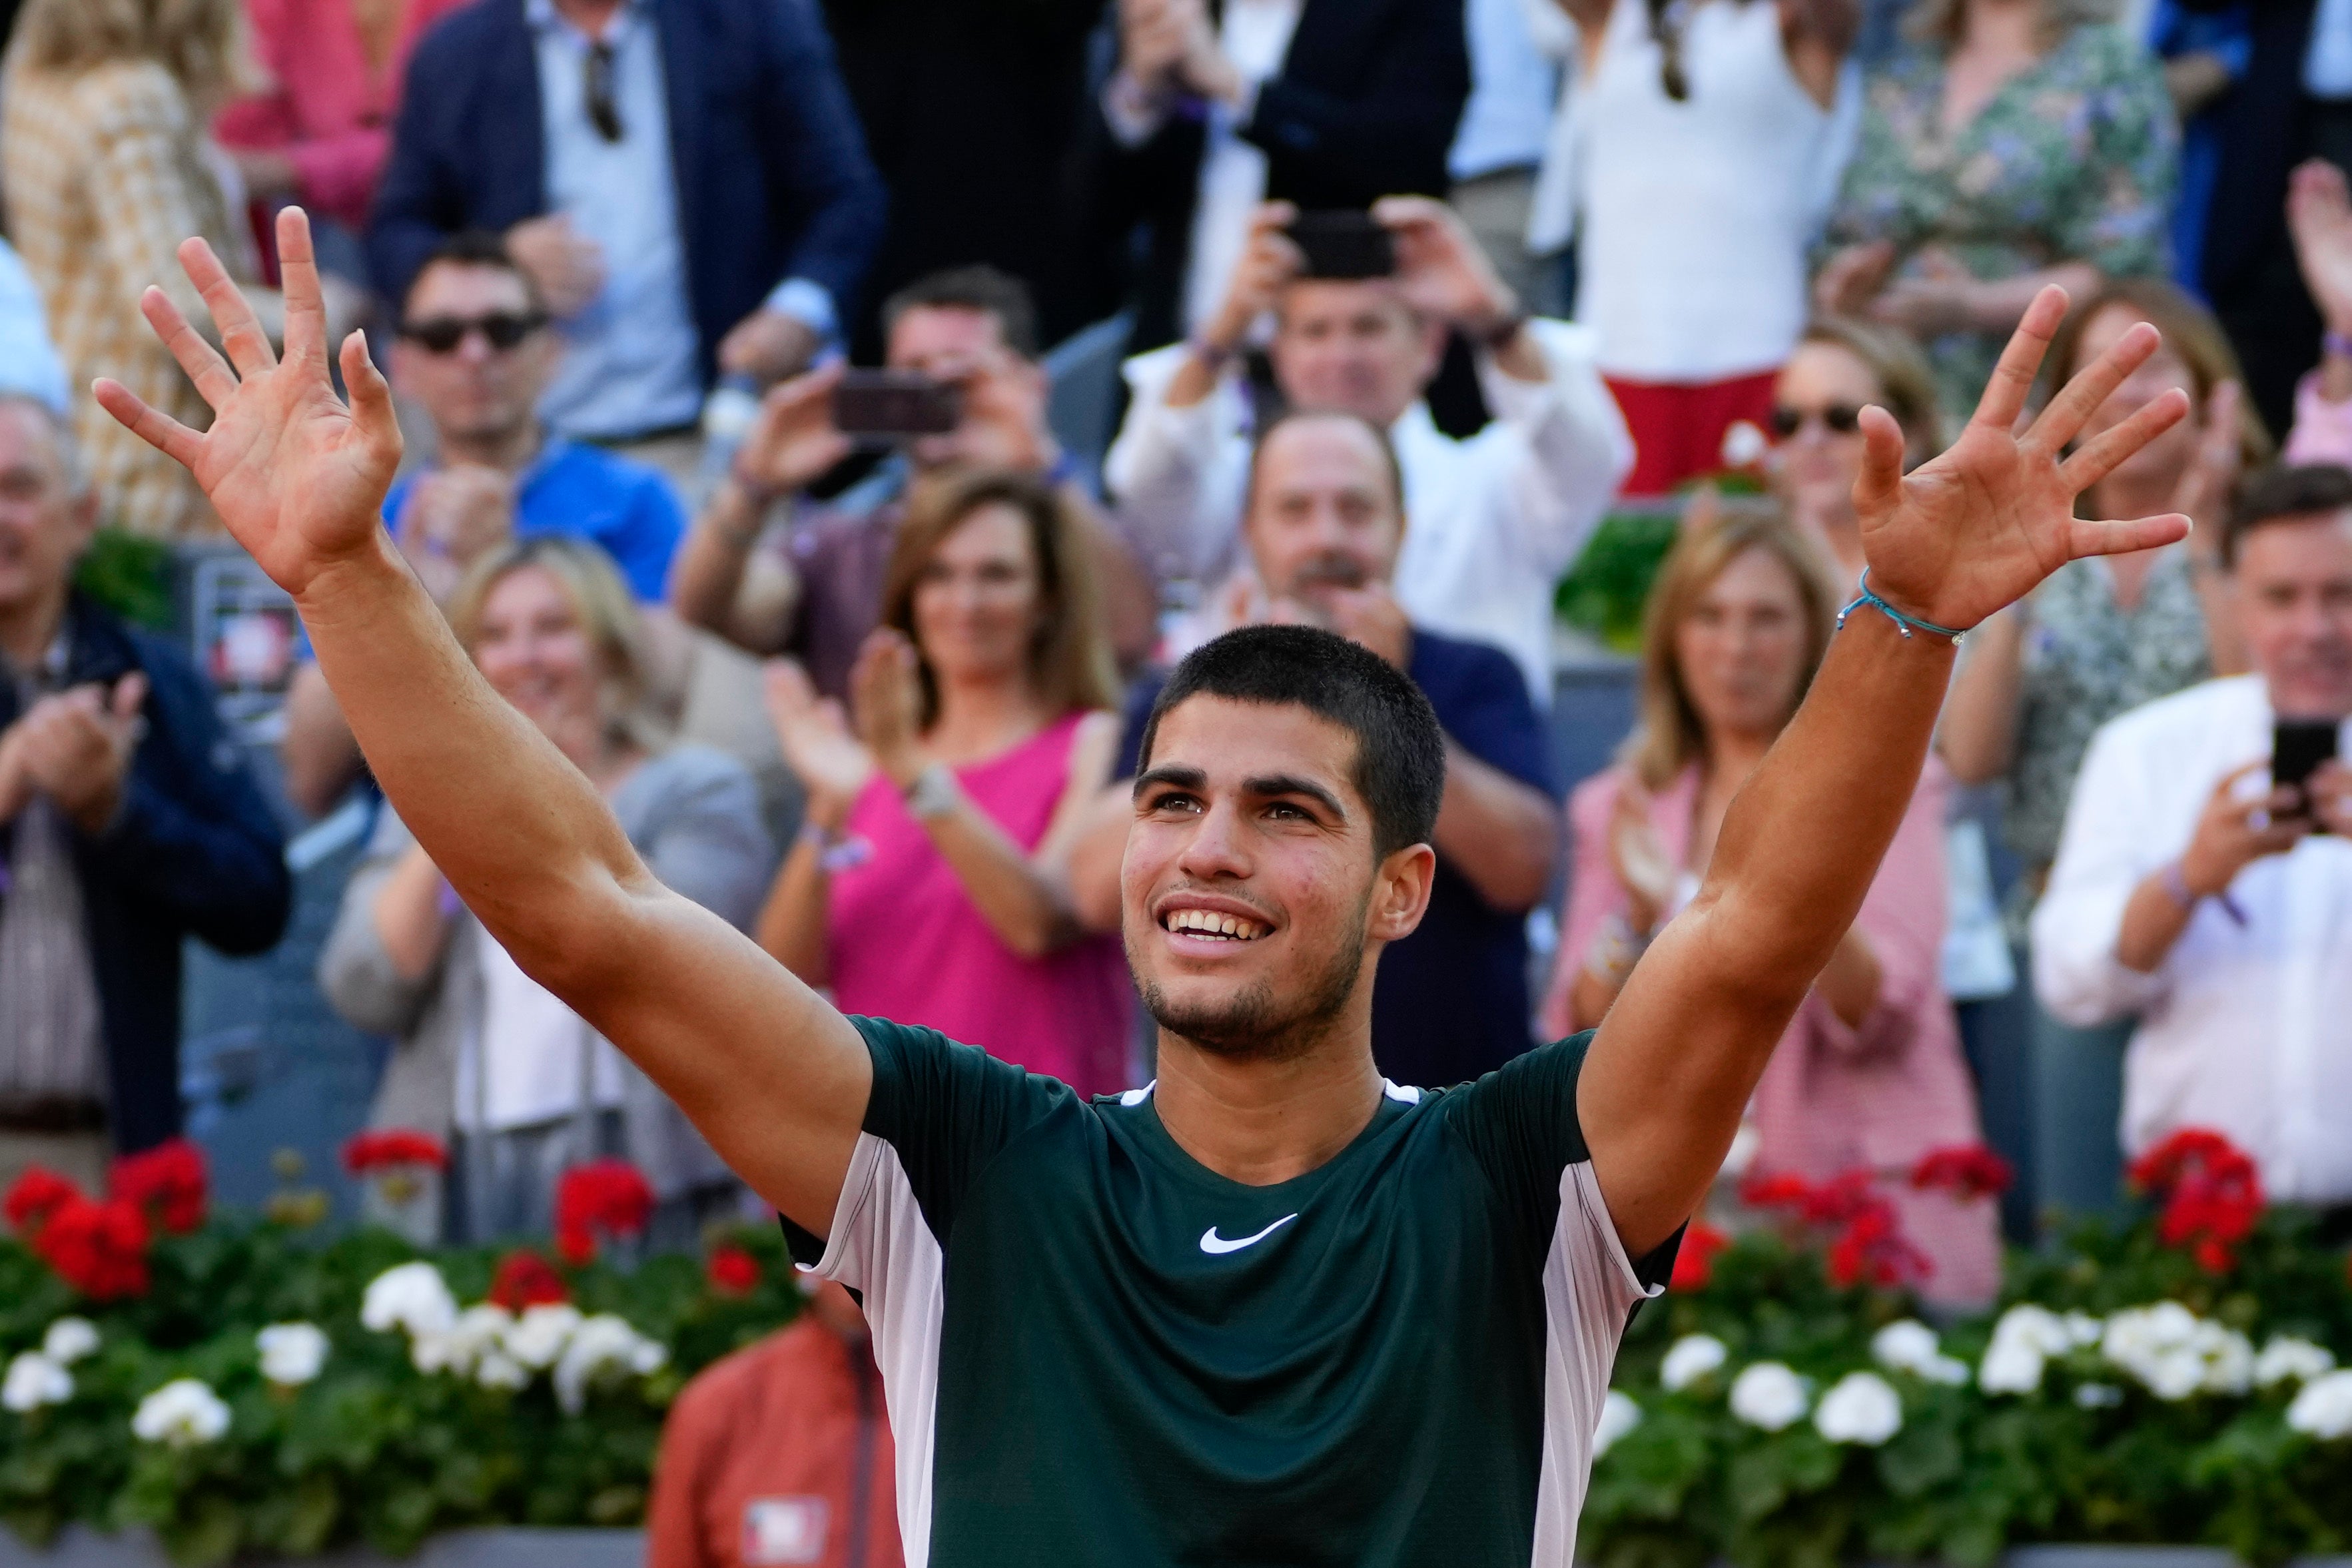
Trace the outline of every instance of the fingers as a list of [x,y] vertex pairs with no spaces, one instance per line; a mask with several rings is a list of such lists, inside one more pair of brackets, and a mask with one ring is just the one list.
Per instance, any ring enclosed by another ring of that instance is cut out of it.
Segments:
[[814,701],[814,689],[805,672],[796,661],[787,658],[775,658],[765,663],[762,674],[763,690],[772,710],[797,714],[809,709]]
[[2127,554],[2176,542],[2189,535],[2191,525],[2187,516],[2175,513],[2125,521],[2097,521],[2077,519],[2071,521],[2068,548],[2072,558],[2080,559],[2091,556]]
[[92,392],[97,401],[113,418],[167,456],[193,471],[201,449],[202,437],[176,421],[151,407],[118,382],[102,377],[93,384]]
[[164,290],[152,285],[141,295],[140,307],[142,314],[206,401],[216,412],[236,391],[240,383],[218,352],[191,325]]
[[[2092,415],[2162,343],[2161,332],[2148,322],[2139,322],[2090,366],[2078,372],[2053,397],[2028,430],[2024,441],[2052,454],[2062,450],[2074,440]],[[2187,413],[2185,395],[2176,392],[2166,396],[2181,400],[2180,415]]]
[[138,719],[149,690],[147,678],[142,672],[132,672],[116,682],[108,705],[111,716],[119,722],[127,724]]
[[2175,387],[2137,410],[2126,420],[2105,432],[2068,458],[2060,468],[2060,477],[2072,494],[2079,494],[2094,486],[2156,437],[2188,416],[2190,405],[2188,394]]
[[1853,496],[1859,514],[1866,519],[1892,508],[1899,499],[1903,479],[1906,445],[1899,423],[1885,410],[1873,404],[1861,411],[1858,424],[1864,439],[1863,461],[1853,487]]
[[403,440],[387,381],[373,363],[363,331],[352,331],[341,346],[340,359],[353,419],[388,479],[402,453]]
[[276,232],[285,306],[284,348],[287,361],[324,370],[327,330],[323,292],[307,215],[301,207],[290,205],[278,215]]
[[249,302],[206,241],[192,237],[180,245],[177,253],[185,272],[205,300],[220,332],[226,357],[243,377],[268,373],[278,363],[266,331]]
[[1433,225],[1444,226],[1452,216],[1451,210],[1433,198],[1415,195],[1390,195],[1378,200],[1370,207],[1370,216],[1381,225],[1392,230],[1424,229]]
[[2066,291],[2053,284],[2035,297],[2003,351],[1972,421],[2008,431],[2026,406],[2043,359],[2068,308]]

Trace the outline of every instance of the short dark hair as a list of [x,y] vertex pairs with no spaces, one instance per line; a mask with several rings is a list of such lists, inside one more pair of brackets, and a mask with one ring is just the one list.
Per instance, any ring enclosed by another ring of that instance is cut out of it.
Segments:
[[1313,421],[1333,421],[1356,426],[1370,436],[1383,460],[1400,521],[1406,516],[1404,484],[1400,460],[1389,434],[1371,420],[1346,411],[1293,408],[1286,409],[1259,428],[1251,448],[1244,494],[1244,514],[1245,519],[1255,508],[1263,454],[1275,434],[1293,424]]
[[1019,279],[990,265],[975,264],[935,272],[915,280],[889,296],[883,306],[882,320],[886,338],[904,314],[918,309],[963,310],[990,315],[996,321],[1001,338],[1010,351],[1025,360],[1035,361],[1039,354],[1038,330],[1034,300],[1028,288]]
[[1444,741],[1428,698],[1411,679],[1361,646],[1318,628],[1293,626],[1255,626],[1232,631],[1198,648],[1177,666],[1155,701],[1141,738],[1139,767],[1149,768],[1160,722],[1176,705],[1199,695],[1249,704],[1300,707],[1350,731],[1358,743],[1351,781],[1370,811],[1376,858],[1432,839],[1445,781]]
[[412,276],[401,302],[402,320],[409,318],[408,303],[426,273],[437,265],[496,268],[510,273],[520,280],[534,311],[547,309],[536,282],[513,257],[502,235],[487,229],[466,229],[448,235],[429,251]]
[[2352,509],[2352,470],[2336,464],[2281,465],[2266,468],[2248,477],[2239,488],[2221,543],[2223,564],[2235,566],[2244,538],[2261,527],[2319,514],[2337,513]]

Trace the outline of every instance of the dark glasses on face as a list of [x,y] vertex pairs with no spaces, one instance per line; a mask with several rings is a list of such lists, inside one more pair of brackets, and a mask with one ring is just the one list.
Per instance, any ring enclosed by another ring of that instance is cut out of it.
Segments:
[[499,351],[509,351],[547,324],[548,318],[541,312],[500,312],[476,317],[433,317],[409,322],[401,327],[401,335],[436,355],[455,352],[470,333],[479,331],[491,348]]
[[1810,419],[1818,418],[1828,431],[1839,435],[1851,435],[1858,429],[1860,407],[1854,405],[1839,404],[1818,409],[1801,409],[1788,405],[1775,406],[1770,416],[1771,430],[1779,439],[1786,440],[1797,435]]

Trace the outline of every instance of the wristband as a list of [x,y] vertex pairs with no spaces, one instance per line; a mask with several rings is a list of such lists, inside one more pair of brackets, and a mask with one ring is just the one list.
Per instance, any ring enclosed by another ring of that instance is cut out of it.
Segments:
[[924,768],[904,793],[905,801],[910,813],[919,819],[929,821],[953,814],[961,800],[961,793],[953,774],[944,764],[935,763]]
[[1913,637],[1915,628],[1946,639],[1954,646],[1959,645],[1965,634],[1964,630],[1945,627],[1912,616],[1897,609],[1873,591],[1868,584],[1868,570],[1865,566],[1859,579],[1860,596],[1840,612],[1835,623],[1835,629],[1842,630],[1853,612],[1865,606],[1881,612],[1895,623],[1906,640]]
[[1213,374],[1221,374],[1238,354],[1237,349],[1216,344],[1196,334],[1187,340],[1187,351]]
[[1496,323],[1476,335],[1475,342],[1489,353],[1499,353],[1524,329],[1532,318],[1531,313],[1523,308],[1516,308]]
[[[2159,875],[2159,886],[2184,913],[2193,913],[2200,899],[2187,884],[2182,861],[2176,860],[2167,865]],[[2239,927],[2243,928],[2249,922],[2246,913],[2227,890],[2214,896],[2227,916]]]
[[867,839],[845,837],[836,830],[826,827],[812,820],[805,820],[799,830],[798,839],[817,850],[819,868],[828,874],[838,874],[863,863],[872,856],[872,845]]
[[2322,341],[2323,350],[2326,354],[2352,359],[2352,336],[2332,330],[2323,332]]

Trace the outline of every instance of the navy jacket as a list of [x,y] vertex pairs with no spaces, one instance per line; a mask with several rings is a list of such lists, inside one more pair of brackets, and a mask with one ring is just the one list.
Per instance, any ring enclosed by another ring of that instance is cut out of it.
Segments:
[[[831,43],[809,0],[647,0],[660,44],[689,301],[709,378],[719,342],[785,277],[803,276],[830,291],[845,327],[884,228],[887,201],[836,68]],[[381,292],[398,301],[425,258],[449,234],[470,227],[500,231],[547,211],[541,100],[535,50],[522,0],[479,0],[437,22],[416,45],[368,237],[371,267]]]
[[[79,595],[69,607],[69,682],[110,682],[136,670],[147,676],[146,733],[133,756],[120,817],[101,837],[75,836],[74,853],[101,1014],[109,1077],[110,1128],[118,1151],[136,1152],[178,1134],[182,1122],[179,1058],[182,944],[191,934],[228,955],[259,954],[276,943],[287,922],[292,895],[278,825],[246,769],[242,750],[216,718],[211,690],[187,658],[172,645],[132,629]],[[0,730],[17,718],[14,685],[0,680]]]

